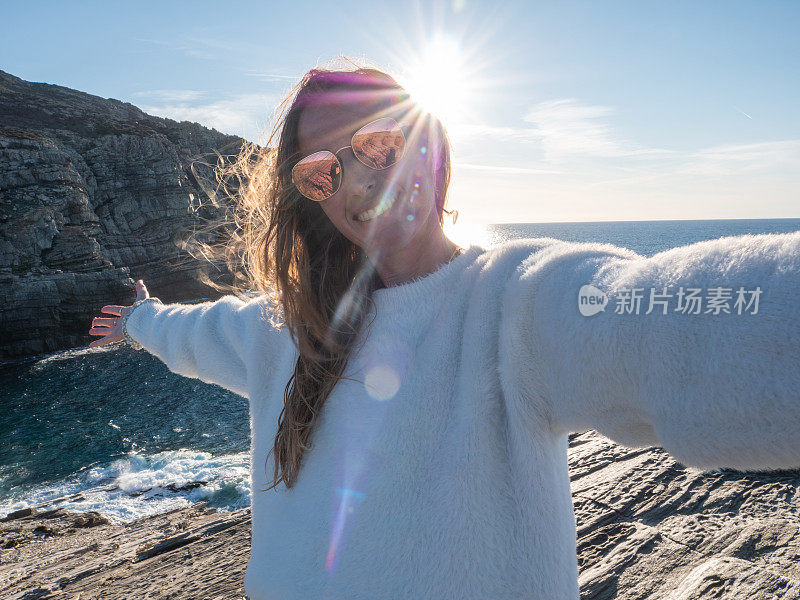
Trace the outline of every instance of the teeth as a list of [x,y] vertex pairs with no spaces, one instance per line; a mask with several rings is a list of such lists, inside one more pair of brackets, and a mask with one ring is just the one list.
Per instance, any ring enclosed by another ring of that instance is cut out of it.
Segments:
[[380,203],[374,208],[355,215],[355,219],[362,222],[370,220],[380,215],[389,210],[396,200],[396,196],[389,197],[391,198],[383,197]]

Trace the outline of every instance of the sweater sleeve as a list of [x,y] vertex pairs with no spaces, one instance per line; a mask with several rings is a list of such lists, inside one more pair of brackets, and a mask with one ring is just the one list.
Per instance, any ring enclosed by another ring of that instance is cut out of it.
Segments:
[[674,248],[647,258],[623,248],[597,243],[557,243],[535,252],[519,267],[507,290],[510,338],[506,352],[518,353],[512,364],[523,399],[558,431],[580,431],[593,428],[622,445],[662,447],[685,465],[702,469],[726,467],[741,470],[800,468],[800,232],[720,238]]
[[226,296],[216,301],[194,304],[163,304],[158,301],[140,303],[127,317],[125,325],[127,334],[132,340],[164,362],[170,371],[188,378],[196,378],[208,383],[215,384],[247,398],[248,358],[259,334],[266,337],[271,327],[267,318],[266,306],[258,299],[242,300],[234,296]]

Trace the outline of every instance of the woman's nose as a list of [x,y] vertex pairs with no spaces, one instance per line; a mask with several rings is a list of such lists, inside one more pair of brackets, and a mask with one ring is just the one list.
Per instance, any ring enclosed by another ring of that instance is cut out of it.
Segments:
[[376,183],[373,181],[358,179],[355,177],[351,177],[351,181],[345,183],[345,189],[348,196],[359,197],[359,198],[366,197],[373,193],[376,187]]
[[376,193],[379,183],[380,173],[364,165],[354,157],[346,162],[343,169],[344,175],[342,185],[346,194],[353,197],[364,198]]

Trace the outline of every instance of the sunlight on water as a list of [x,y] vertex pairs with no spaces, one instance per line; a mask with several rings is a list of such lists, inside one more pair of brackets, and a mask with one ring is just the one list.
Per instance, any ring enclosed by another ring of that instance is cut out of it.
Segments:
[[463,248],[467,248],[471,245],[476,245],[486,247],[492,243],[492,238],[486,225],[471,222],[459,219],[455,225],[445,216],[444,232],[449,239]]

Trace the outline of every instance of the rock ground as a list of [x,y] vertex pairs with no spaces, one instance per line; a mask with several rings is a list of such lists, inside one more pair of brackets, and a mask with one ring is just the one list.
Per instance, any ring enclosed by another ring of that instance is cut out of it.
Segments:
[[[590,431],[570,436],[569,464],[577,521],[581,595],[582,600],[711,600],[800,600],[800,471],[749,473],[726,471],[700,472],[684,468],[660,449],[628,449]],[[0,596],[9,600],[60,599],[241,599],[250,545],[250,508],[221,514],[203,504],[123,524],[113,524],[101,515],[71,513],[52,505],[39,507],[37,512],[0,522]]]

